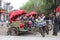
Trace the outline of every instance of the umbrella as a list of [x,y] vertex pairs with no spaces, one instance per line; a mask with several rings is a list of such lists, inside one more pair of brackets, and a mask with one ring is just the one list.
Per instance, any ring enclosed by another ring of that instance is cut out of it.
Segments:
[[56,9],[56,12],[60,12],[60,7],[59,5]]

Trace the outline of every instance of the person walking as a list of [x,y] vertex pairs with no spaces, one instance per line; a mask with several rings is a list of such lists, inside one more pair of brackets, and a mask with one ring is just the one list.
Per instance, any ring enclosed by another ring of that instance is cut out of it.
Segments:
[[54,23],[53,26],[54,24],[53,29],[53,35],[56,36],[57,36],[58,30],[58,17],[56,15],[58,14],[54,13],[56,14],[53,14],[53,19]]
[[60,32],[60,11],[57,18],[58,18],[58,22],[57,20],[58,24],[58,29]]

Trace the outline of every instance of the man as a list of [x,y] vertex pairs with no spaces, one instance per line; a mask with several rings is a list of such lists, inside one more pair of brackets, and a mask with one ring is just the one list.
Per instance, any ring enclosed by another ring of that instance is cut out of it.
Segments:
[[56,36],[57,36],[58,30],[58,17],[56,15],[58,14],[53,14],[53,19],[54,23],[53,30],[53,35]]
[[60,32],[60,12],[59,12],[57,18],[58,18],[58,22],[57,20],[58,23],[58,27]]
[[58,29],[60,26],[60,13],[59,12],[53,15],[54,24],[53,31],[53,35],[57,36],[58,30]]

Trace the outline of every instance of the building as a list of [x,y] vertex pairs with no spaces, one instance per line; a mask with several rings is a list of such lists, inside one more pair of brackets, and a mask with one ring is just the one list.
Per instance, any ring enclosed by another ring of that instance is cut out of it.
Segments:
[[11,4],[10,3],[6,3],[4,0],[0,0],[0,21],[4,21],[9,20],[9,15],[10,9],[11,11],[13,7],[9,5]]
[[5,17],[4,19],[6,12],[6,10],[4,8],[4,3],[5,5],[4,1],[0,0],[0,21],[4,21]]

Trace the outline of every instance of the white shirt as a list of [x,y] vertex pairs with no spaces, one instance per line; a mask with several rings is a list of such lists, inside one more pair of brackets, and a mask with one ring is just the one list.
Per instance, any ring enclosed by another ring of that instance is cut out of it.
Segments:
[[44,17],[40,18],[42,17],[37,17],[42,21],[43,21],[45,17],[44,15]]

